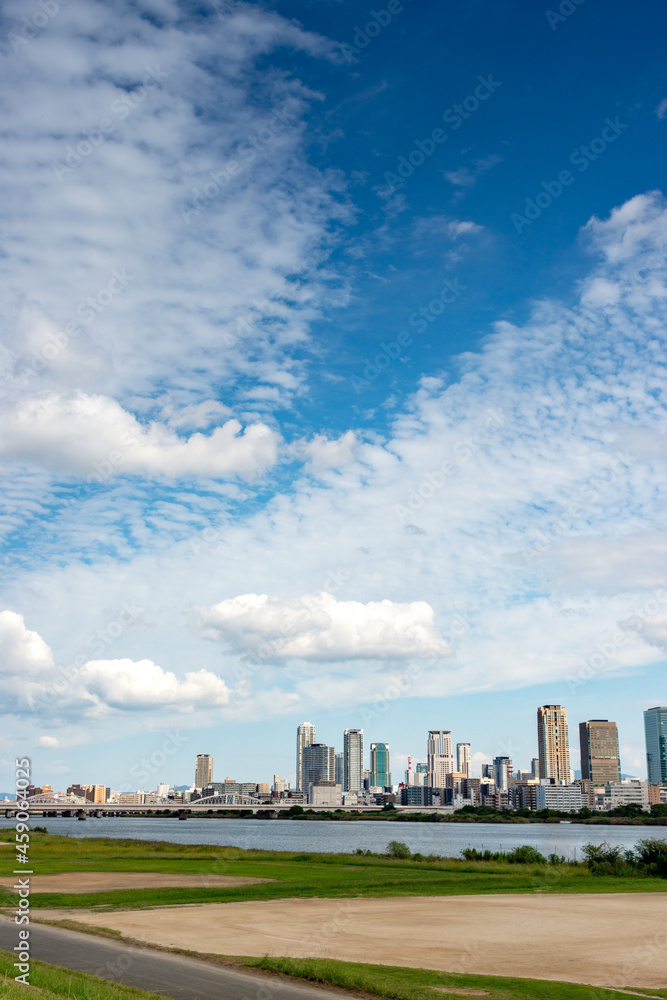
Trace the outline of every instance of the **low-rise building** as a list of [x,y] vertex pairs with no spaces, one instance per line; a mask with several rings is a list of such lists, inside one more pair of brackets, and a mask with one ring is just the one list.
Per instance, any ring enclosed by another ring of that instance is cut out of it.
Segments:
[[311,805],[337,808],[342,805],[342,786],[332,781],[319,780],[310,783],[308,800]]
[[597,807],[605,811],[632,804],[639,805],[643,810],[648,811],[650,804],[648,782],[638,779],[624,779],[620,782],[609,783],[603,786],[603,795],[596,795]]
[[549,809],[567,812],[578,812],[583,806],[588,804],[588,799],[583,797],[581,788],[578,784],[564,785],[557,785],[543,780],[536,787],[536,809]]

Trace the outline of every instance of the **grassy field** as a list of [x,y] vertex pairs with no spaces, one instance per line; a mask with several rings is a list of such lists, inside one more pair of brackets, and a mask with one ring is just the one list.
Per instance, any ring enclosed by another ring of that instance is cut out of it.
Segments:
[[[79,839],[35,833],[31,835],[30,860],[34,875],[72,871],[193,873],[219,875],[258,876],[276,881],[230,887],[136,889],[75,894],[33,891],[30,898],[33,911],[43,908],[87,908],[94,906],[107,909],[140,908],[175,904],[308,897],[401,896],[518,893],[547,893],[666,892],[665,879],[632,877],[594,876],[584,866],[558,865],[522,865],[437,858],[399,860],[380,855],[331,855],[243,850],[235,848],[110,839]],[[11,875],[14,867],[13,853],[8,847],[0,852],[0,875]],[[0,905],[9,906],[16,897],[4,889],[0,890]],[[3,831],[0,840],[10,840],[11,831]]]
[[[401,968],[326,960],[304,960],[268,957],[261,959],[244,959],[245,965],[280,973],[357,992],[361,992],[395,1000],[433,1000],[437,997],[450,998],[465,995],[462,991],[475,990],[488,995],[491,1000],[611,1000],[623,995],[613,990],[569,983],[475,975],[452,974],[415,968]],[[667,997],[667,990],[641,991],[627,983],[627,989],[645,995]]]
[[63,997],[79,1000],[158,1000],[157,994],[120,986],[108,981],[103,981],[93,976],[70,971],[31,959],[30,986],[14,982],[13,955],[0,949],[0,996],[13,1000],[26,1000],[26,997],[34,996],[38,1000],[59,1000]]

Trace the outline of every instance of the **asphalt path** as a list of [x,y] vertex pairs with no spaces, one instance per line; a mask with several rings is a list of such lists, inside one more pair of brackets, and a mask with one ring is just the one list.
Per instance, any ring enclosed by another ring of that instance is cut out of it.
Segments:
[[[72,970],[94,974],[101,978],[180,1000],[330,1000],[340,992],[274,977],[217,966],[201,960],[170,954],[59,928],[32,923],[30,927],[30,953],[33,958]],[[11,952],[18,941],[18,927],[10,920],[0,917],[0,948]]]

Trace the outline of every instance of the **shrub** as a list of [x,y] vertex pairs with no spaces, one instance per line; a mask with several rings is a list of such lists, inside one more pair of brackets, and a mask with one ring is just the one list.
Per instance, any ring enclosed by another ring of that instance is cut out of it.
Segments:
[[411,851],[406,844],[395,840],[391,840],[387,847],[387,853],[390,857],[404,859],[411,857]]
[[647,838],[641,840],[637,843],[632,862],[646,874],[663,878],[667,878],[667,839]]
[[582,849],[585,862],[592,874],[599,875],[613,875],[617,876],[631,874],[631,852],[627,852],[623,858],[621,848],[605,842],[599,845],[587,844]]

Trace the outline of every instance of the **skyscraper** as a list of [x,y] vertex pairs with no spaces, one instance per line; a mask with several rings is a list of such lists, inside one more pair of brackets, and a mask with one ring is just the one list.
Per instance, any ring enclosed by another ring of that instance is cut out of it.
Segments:
[[344,734],[344,791],[349,792],[358,791],[363,788],[363,729],[345,729]]
[[513,765],[511,759],[505,756],[499,756],[493,759],[493,778],[495,782],[497,791],[502,792],[507,792],[509,788],[510,780],[513,774]]
[[617,723],[606,720],[590,720],[579,724],[581,759],[581,778],[590,780],[594,786],[620,782],[621,776]]
[[298,726],[297,731],[296,760],[296,790],[304,790],[303,779],[302,767],[303,769],[302,756],[304,748],[315,743],[316,739],[316,727],[308,722],[304,722]]
[[389,745],[385,743],[372,743],[370,749],[370,783],[371,787],[386,787],[391,785]]
[[335,773],[335,749],[324,744],[313,743],[303,748],[302,756],[302,771],[303,791],[309,791],[310,784],[321,780],[333,782]]
[[537,711],[538,733],[539,766],[541,779],[551,779],[556,784],[570,784],[569,744],[568,739],[567,713],[565,708],[559,705],[540,706]]
[[471,747],[469,743],[457,743],[457,769],[458,773],[462,773],[469,777],[471,776]]
[[208,754],[198,754],[196,758],[195,785],[196,789],[202,789],[208,786],[213,780],[213,757]]
[[444,788],[446,775],[454,772],[453,745],[451,731],[441,730],[429,730],[427,752],[428,774],[428,783],[430,787],[439,788]]
[[338,751],[335,755],[335,774],[334,779],[336,784],[340,785],[342,790],[344,786],[344,754]]
[[648,781],[649,785],[667,785],[667,706],[649,708],[644,713],[644,719],[647,763]]

